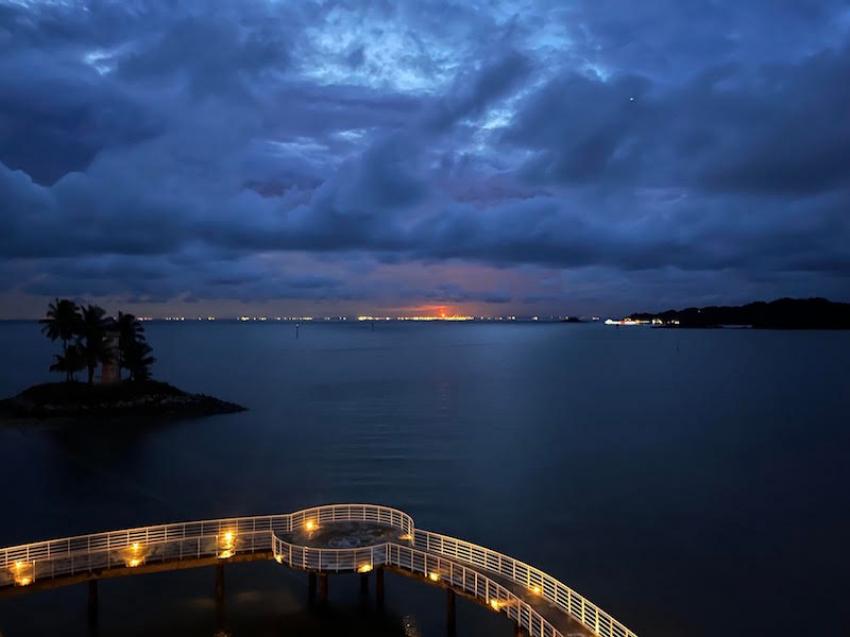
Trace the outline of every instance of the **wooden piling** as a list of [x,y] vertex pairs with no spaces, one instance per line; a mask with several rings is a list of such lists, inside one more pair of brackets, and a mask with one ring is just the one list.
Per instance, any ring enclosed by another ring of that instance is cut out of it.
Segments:
[[319,602],[324,605],[328,603],[328,591],[329,585],[328,583],[329,577],[327,573],[321,573],[318,575],[319,583]]
[[87,606],[89,622],[93,624],[97,622],[99,601],[98,594],[98,584],[97,579],[92,579],[88,581],[88,601]]
[[456,594],[451,588],[447,588],[446,619],[446,633],[448,637],[455,637],[456,633]]
[[378,567],[376,571],[376,603],[378,608],[382,610],[384,603],[384,571],[383,567]]

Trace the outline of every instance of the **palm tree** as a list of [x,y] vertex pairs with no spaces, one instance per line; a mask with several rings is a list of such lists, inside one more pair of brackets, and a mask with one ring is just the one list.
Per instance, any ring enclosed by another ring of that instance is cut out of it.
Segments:
[[118,340],[119,368],[119,376],[121,369],[126,368],[125,362],[127,357],[126,354],[136,343],[145,342],[144,329],[141,322],[133,315],[119,311],[116,325],[119,336]]
[[42,326],[42,331],[51,341],[62,340],[63,346],[63,355],[67,356],[69,343],[78,333],[81,319],[78,306],[71,300],[57,298],[54,302],[50,303],[45,318],[38,321]]
[[55,361],[50,367],[50,371],[63,372],[66,374],[66,382],[74,381],[74,375],[79,371],[86,367],[86,362],[81,347],[77,344],[73,344],[65,349],[64,354],[60,355],[55,355]]
[[108,362],[112,357],[106,341],[106,329],[109,322],[105,317],[105,310],[99,306],[87,305],[81,310],[81,330],[80,328],[82,352],[88,372],[88,385],[93,384],[94,372],[99,363]]
[[150,368],[156,359],[151,355],[152,349],[145,341],[135,341],[122,354],[124,361],[124,367],[130,372],[130,381],[143,381],[150,379]]

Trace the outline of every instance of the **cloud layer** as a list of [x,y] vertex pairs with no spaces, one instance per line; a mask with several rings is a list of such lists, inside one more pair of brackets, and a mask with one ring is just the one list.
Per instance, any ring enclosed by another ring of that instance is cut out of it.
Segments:
[[485,313],[589,312],[790,295],[850,297],[850,13],[844,1],[715,3],[652,0],[633,7],[607,2],[395,2],[389,3],[302,2],[0,2],[0,300],[8,317],[57,294],[96,297],[164,309],[200,303],[206,312],[242,305],[348,311],[447,303]]

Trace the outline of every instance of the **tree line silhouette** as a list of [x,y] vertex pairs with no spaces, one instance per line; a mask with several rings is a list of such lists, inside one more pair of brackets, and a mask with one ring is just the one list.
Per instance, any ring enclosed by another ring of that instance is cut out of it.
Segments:
[[[96,305],[79,306],[70,299],[57,299],[49,305],[45,318],[40,320],[42,331],[51,341],[61,340],[63,348],[62,354],[56,354],[49,371],[64,373],[66,382],[73,382],[78,371],[87,370],[87,381],[89,385],[93,384],[95,370],[99,364],[117,362],[119,379],[123,370],[127,370],[130,381],[142,381],[150,379],[150,369],[155,361],[151,348],[146,341],[142,323],[132,314],[119,312],[116,319],[107,315],[104,309]],[[117,348],[110,338],[111,334],[117,334]]]

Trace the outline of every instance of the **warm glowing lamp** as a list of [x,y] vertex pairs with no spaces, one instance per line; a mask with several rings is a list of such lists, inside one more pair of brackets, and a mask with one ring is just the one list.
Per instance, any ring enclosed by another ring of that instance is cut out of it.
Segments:
[[503,603],[498,599],[493,598],[489,600],[489,604],[496,612],[500,611],[503,605]]
[[432,581],[436,582],[440,580],[440,576],[441,577],[439,573],[435,571],[431,571],[428,575],[428,578]]
[[130,544],[127,548],[122,551],[122,557],[126,566],[130,568],[134,568],[143,564],[146,556],[143,545],[137,541]]
[[304,524],[304,527],[307,532],[311,532],[315,531],[318,527],[318,525],[316,521],[312,519],[307,519]]
[[532,585],[530,588],[531,592],[537,595],[538,595],[542,594],[542,590],[540,586],[538,585]]
[[235,553],[236,533],[230,529],[220,535],[219,540],[219,547],[218,557],[221,559],[225,559],[233,556]]
[[34,565],[21,560],[17,560],[11,569],[15,585],[20,586],[26,586],[32,583],[33,579],[33,573]]
[[373,570],[373,567],[371,563],[365,563],[359,566],[358,565],[357,572],[360,573],[367,573]]

